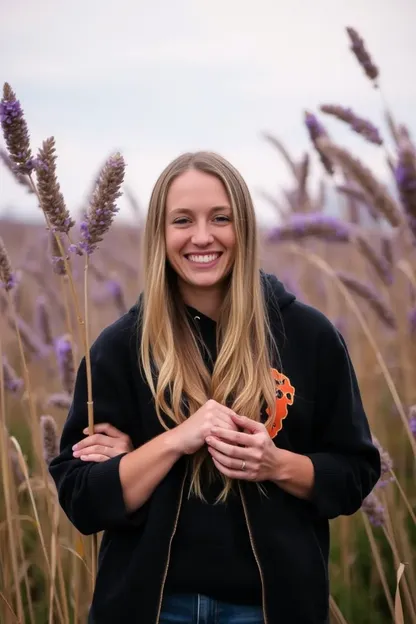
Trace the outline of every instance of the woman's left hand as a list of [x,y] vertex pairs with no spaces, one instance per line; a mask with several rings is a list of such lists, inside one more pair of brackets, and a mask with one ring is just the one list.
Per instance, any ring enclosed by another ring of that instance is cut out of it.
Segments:
[[73,456],[84,461],[102,462],[119,455],[123,453],[128,453],[133,450],[133,446],[130,437],[115,427],[108,423],[100,423],[94,425],[94,435],[88,435],[89,431],[87,427],[82,432],[88,436],[73,446]]
[[263,424],[241,416],[231,417],[244,432],[229,430],[217,427],[212,430],[213,435],[207,437],[206,442],[214,463],[218,470],[227,477],[234,479],[242,479],[252,481],[258,481],[275,480],[278,469],[279,450],[273,442],[266,428]]

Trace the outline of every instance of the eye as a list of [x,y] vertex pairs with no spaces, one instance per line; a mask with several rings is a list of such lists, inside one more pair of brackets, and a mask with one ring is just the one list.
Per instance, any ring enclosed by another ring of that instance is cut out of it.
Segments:
[[185,217],[181,217],[176,219],[173,221],[173,224],[178,225],[186,225],[187,222],[189,222],[189,219]]
[[231,218],[225,215],[217,215],[215,218],[215,220],[225,223],[228,222],[230,222]]

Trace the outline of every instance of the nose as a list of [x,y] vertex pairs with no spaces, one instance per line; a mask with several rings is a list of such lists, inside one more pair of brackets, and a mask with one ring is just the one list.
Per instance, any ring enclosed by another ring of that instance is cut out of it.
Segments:
[[202,247],[210,245],[214,240],[214,238],[208,227],[206,223],[201,222],[196,224],[192,236],[191,241],[194,245]]

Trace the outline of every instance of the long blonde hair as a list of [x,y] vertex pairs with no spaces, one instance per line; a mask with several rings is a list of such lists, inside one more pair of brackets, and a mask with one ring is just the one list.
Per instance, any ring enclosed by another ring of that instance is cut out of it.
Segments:
[[[210,398],[253,420],[259,421],[262,409],[267,404],[270,414],[266,426],[275,416],[275,385],[271,374],[272,348],[276,349],[267,316],[261,281],[255,213],[249,190],[239,172],[224,158],[212,152],[198,152],[182,154],[168,165],[157,180],[151,196],[143,239],[143,275],[144,283],[140,317],[141,333],[140,356],[142,370],[154,397],[157,416],[164,427],[169,428],[162,415],[179,424],[196,411]],[[183,301],[175,284],[175,274],[167,262],[165,239],[165,214],[167,193],[173,180],[188,169],[193,169],[216,176],[224,185],[231,204],[236,240],[235,260],[229,279],[228,289],[221,308],[217,326],[217,358],[211,375],[203,359]],[[206,466],[210,480],[218,472],[204,448],[193,456],[191,490],[202,499],[202,466]],[[225,500],[231,489],[232,481],[221,474],[224,486],[218,500]]]

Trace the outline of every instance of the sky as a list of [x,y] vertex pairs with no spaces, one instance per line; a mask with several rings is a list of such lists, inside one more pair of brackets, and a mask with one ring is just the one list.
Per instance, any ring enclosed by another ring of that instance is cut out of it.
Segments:
[[[407,124],[416,136],[416,81],[414,77],[416,0],[186,0],[72,0],[66,3],[49,0],[0,1],[0,64],[2,84],[7,81],[15,91],[23,107],[35,153],[44,139],[54,135],[58,153],[57,173],[67,205],[75,213],[79,210],[103,161],[113,152],[120,150],[126,161],[126,183],[145,210],[153,186],[164,167],[177,155],[188,150],[208,149],[221,153],[238,168],[246,180],[253,195],[259,222],[267,225],[276,219],[275,212],[261,196],[261,190],[282,199],[282,189],[291,186],[291,175],[279,154],[264,139],[262,132],[274,133],[296,159],[312,151],[303,120],[304,110],[318,112],[322,103],[341,104],[385,128],[381,95],[373,89],[350,50],[345,28],[351,25],[359,31],[380,70],[383,96],[399,121]],[[382,177],[387,176],[384,151],[353,134],[340,122],[322,114],[320,118],[335,141],[351,149]],[[0,215],[29,220],[40,218],[36,202],[0,167]],[[121,198],[119,220],[130,220],[133,214],[125,198]],[[312,183],[316,183],[322,173],[318,161],[313,160]]]

